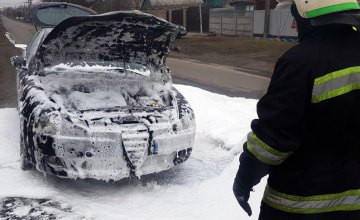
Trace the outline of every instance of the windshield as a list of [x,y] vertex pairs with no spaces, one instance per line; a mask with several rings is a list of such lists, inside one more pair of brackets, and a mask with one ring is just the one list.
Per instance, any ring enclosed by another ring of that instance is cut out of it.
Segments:
[[125,74],[134,73],[138,75],[146,77],[150,77],[151,73],[150,69],[144,65],[135,63],[117,62],[104,61],[102,62],[74,62],[56,65],[52,67],[46,68],[44,69],[44,73],[59,72],[73,71],[86,72],[114,72],[121,73]]

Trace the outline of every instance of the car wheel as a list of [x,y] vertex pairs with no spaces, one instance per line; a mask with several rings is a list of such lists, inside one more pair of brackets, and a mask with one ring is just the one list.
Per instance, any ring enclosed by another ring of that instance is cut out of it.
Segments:
[[23,138],[23,136],[21,133],[20,138],[20,166],[22,170],[30,170],[34,168],[34,165],[31,163],[30,163],[27,155]]

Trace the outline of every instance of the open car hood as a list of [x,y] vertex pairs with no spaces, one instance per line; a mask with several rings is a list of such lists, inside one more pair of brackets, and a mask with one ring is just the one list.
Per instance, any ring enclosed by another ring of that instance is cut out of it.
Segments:
[[38,70],[61,63],[82,62],[111,62],[138,63],[149,67],[160,68],[164,65],[166,57],[170,51],[170,45],[175,38],[179,30],[177,26],[154,16],[137,11],[122,11],[99,15],[72,17],[65,20],[55,27],[49,34],[42,43],[35,57],[35,63]]

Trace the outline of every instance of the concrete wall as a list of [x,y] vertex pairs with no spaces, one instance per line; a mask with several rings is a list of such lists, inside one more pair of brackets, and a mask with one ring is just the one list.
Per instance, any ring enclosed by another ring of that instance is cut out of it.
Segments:
[[[290,10],[271,10],[270,13],[270,23],[269,34],[274,37],[297,37],[297,32],[295,29],[291,29],[291,25],[293,18],[293,17],[290,12]],[[263,35],[264,31],[264,23],[265,11],[263,10],[255,10],[254,13],[254,21],[253,34],[256,35]]]
[[209,31],[214,33],[223,35],[240,36],[252,36],[253,18],[253,12],[249,12],[239,11],[232,8],[223,10],[217,9],[210,9],[209,22]]
[[[209,17],[209,32],[212,32],[223,35],[242,36],[258,36],[263,35],[264,31],[265,10],[244,11],[236,10],[232,8],[228,9],[223,9],[211,9]],[[283,37],[297,38],[297,30],[291,29],[291,25],[293,18],[289,10],[270,10],[270,23],[269,32],[270,36],[275,37]]]
[[144,12],[148,13],[153,15],[164,19],[167,20],[167,11],[165,10],[145,10]]

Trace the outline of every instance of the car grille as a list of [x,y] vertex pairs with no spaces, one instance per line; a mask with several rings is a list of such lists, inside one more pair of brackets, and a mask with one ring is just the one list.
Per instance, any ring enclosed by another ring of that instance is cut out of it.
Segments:
[[147,129],[142,129],[140,130],[127,130],[122,132],[122,138],[124,147],[127,153],[128,158],[132,164],[135,168],[140,167],[144,159],[145,153],[146,155],[148,151],[149,139],[149,133]]

